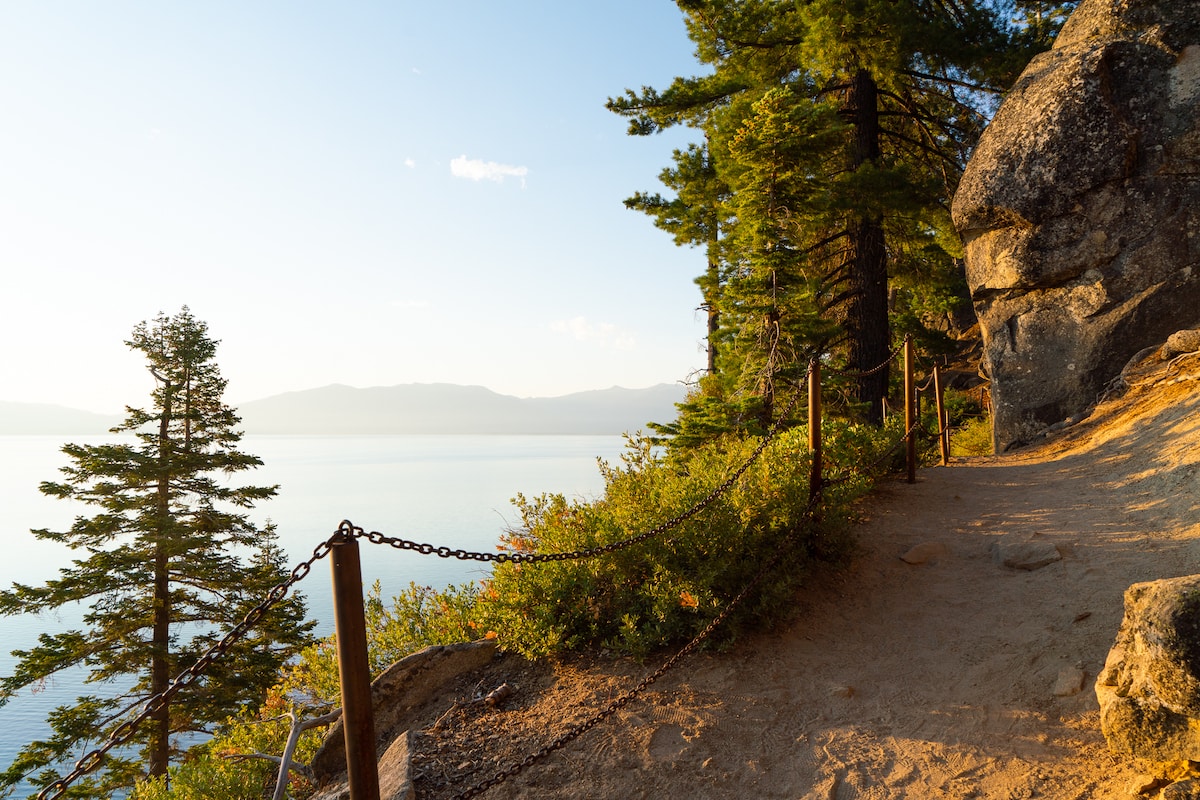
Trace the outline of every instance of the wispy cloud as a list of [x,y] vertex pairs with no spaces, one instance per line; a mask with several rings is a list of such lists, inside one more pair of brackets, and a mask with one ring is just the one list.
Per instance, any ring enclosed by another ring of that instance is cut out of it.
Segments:
[[411,169],[416,168],[416,162],[413,158],[409,157],[404,160],[405,166]]
[[597,343],[602,347],[610,347],[617,350],[627,351],[636,348],[636,339],[631,333],[621,330],[611,323],[592,323],[582,316],[578,316],[567,320],[558,320],[551,322],[549,326],[552,331],[568,335],[577,340]]
[[525,187],[525,178],[528,173],[528,168],[524,166],[516,166],[475,159],[468,159],[465,154],[450,161],[451,174],[455,177],[468,179],[476,181],[487,180],[502,182],[509,177],[520,177],[522,189]]

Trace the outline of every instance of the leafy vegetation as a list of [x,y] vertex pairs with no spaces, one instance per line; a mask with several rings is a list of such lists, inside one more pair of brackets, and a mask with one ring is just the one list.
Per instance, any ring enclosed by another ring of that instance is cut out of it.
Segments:
[[947,390],[945,403],[952,432],[951,439],[951,455],[956,456],[972,456],[987,455],[993,453],[992,425],[990,416],[984,407],[977,393],[952,390]]
[[626,204],[647,214],[679,244],[704,248],[704,270],[697,280],[708,317],[708,365],[693,397],[681,406],[675,429],[664,425],[663,436],[679,436],[680,447],[729,431],[761,432],[775,420],[788,389],[813,356],[860,373],[850,400],[856,413],[878,424],[890,382],[888,369],[876,370],[899,337],[914,333],[929,353],[945,352],[953,343],[933,325],[965,300],[961,246],[947,213],[960,174],[998,98],[1034,54],[1049,46],[1073,4],[1043,0],[810,0],[801,4],[766,0],[677,0],[701,67],[700,75],[676,78],[664,89],[645,87],[609,99],[608,109],[630,120],[629,133],[643,137],[673,126],[695,129],[699,141],[677,152],[659,177],[671,194],[638,192]]
[[[284,752],[291,724],[288,714],[304,711],[286,698],[282,688],[277,686],[269,692],[265,701],[255,712],[245,708],[225,721],[215,737],[189,751],[185,760],[170,768],[168,775],[146,779],[138,783],[130,800],[208,800],[213,797],[231,800],[270,797],[277,782],[279,766],[276,762],[258,756],[279,756]],[[292,760],[302,765],[310,762],[322,739],[322,731],[314,730],[301,735]],[[288,775],[287,798],[307,797],[316,787],[304,774],[294,770]]]

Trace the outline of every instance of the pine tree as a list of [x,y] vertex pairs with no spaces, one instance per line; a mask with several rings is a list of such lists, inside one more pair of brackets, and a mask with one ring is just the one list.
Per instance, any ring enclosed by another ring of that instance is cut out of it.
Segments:
[[[0,614],[40,613],[81,602],[88,607],[81,630],[41,634],[37,646],[12,652],[19,660],[13,675],[0,679],[0,700],[76,665],[87,668],[87,681],[124,689],[79,697],[74,706],[61,706],[50,715],[51,737],[27,744],[0,778],[0,788],[28,779],[39,786],[54,782],[60,764],[104,739],[145,696],[166,690],[172,676],[188,668],[287,575],[272,525],[260,530],[245,515],[254,505],[275,495],[276,487],[231,485],[230,477],[262,465],[259,458],[239,450],[238,416],[221,398],[226,384],[214,359],[218,342],[208,337],[207,326],[184,307],[179,314],[138,324],[126,345],[144,355],[155,384],[150,411],[127,407],[126,421],[111,430],[133,441],[98,445],[68,444],[61,449],[70,459],[62,480],[40,484],[47,496],[80,501],[98,509],[92,517],[78,517],[67,531],[34,530],[38,538],[62,543],[81,555],[43,586],[16,584],[0,594]],[[105,760],[102,771],[77,784],[72,796],[108,796],[143,775],[164,775],[177,750],[172,736],[206,731],[244,705],[255,703],[277,679],[279,668],[311,639],[302,598],[294,596],[276,605],[254,631],[146,722],[126,747]]]
[[651,216],[656,226],[672,234],[677,244],[704,248],[707,258],[707,267],[704,274],[696,279],[702,298],[702,308],[707,314],[707,352],[706,375],[717,372],[718,342],[720,327],[719,297],[724,280],[720,252],[722,234],[729,221],[726,206],[731,192],[717,174],[706,145],[692,144],[685,150],[675,150],[673,154],[674,167],[665,169],[660,173],[660,181],[675,192],[675,198],[665,198],[659,193],[651,194],[639,192],[625,201],[626,208],[638,210]]
[[[893,315],[906,326],[918,325],[922,314],[951,303],[950,291],[962,284],[958,242],[945,211],[961,171],[991,107],[988,97],[1005,88],[1032,54],[1046,45],[1055,28],[1013,24],[1014,8],[970,0],[677,0],[706,75],[677,79],[664,91],[647,88],[608,101],[609,109],[630,119],[630,134],[647,135],[671,126],[688,125],[704,133],[716,175],[729,188],[731,213],[722,269],[728,276],[719,304],[723,341],[757,342],[757,352],[741,347],[749,363],[728,359],[724,390],[757,393],[769,418],[775,381],[763,378],[799,368],[786,359],[819,352],[867,374],[858,381],[857,398],[876,422],[890,381],[886,370],[871,371],[891,354]],[[779,350],[788,328],[812,334],[805,342],[795,336],[789,353]],[[813,313],[838,326],[836,334],[809,319]],[[739,327],[749,323],[771,332],[766,336]],[[758,285],[733,278],[759,275]]]

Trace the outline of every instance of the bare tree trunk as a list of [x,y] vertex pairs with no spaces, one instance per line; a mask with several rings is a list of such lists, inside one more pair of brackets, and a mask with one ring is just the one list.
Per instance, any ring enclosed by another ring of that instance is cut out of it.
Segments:
[[[708,262],[706,288],[703,293],[704,306],[707,313],[707,375],[716,375],[718,353],[717,338],[720,326],[719,322],[720,318],[719,303],[720,296],[718,266],[713,256],[710,255]],[[715,242],[710,242],[710,251],[716,248]]]
[[[170,680],[169,665],[170,622],[168,556],[165,539],[169,535],[170,503],[170,424],[173,387],[168,383],[163,386],[164,398],[159,434],[159,473],[157,493],[158,536],[154,552],[154,572],[152,650],[150,669],[150,692],[157,695],[166,690]],[[148,773],[152,776],[165,776],[168,770],[170,722],[168,705],[163,703],[150,719],[151,726],[148,747]]]
[[[850,341],[850,360],[852,368],[864,372],[872,370],[884,363],[889,354],[890,337],[887,300],[887,253],[881,215],[864,214],[851,222],[849,230],[852,252],[850,260],[850,296],[847,314],[847,325]],[[872,76],[865,70],[859,70],[846,96],[843,112],[854,126],[855,138],[851,166],[856,169],[879,160],[881,153],[877,87]],[[883,422],[883,400],[889,384],[889,369],[885,366],[880,371],[859,379],[858,400],[868,404],[868,420],[877,425]]]

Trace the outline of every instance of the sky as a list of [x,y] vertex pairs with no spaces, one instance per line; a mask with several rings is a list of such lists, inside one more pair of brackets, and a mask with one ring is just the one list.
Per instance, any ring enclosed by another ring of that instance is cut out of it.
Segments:
[[521,398],[684,381],[703,365],[704,324],[693,279],[704,270],[703,251],[678,246],[647,217],[622,205],[636,190],[662,191],[658,175],[697,133],[685,130],[646,138],[627,135],[627,121],[604,109],[606,98],[699,72],[678,8],[667,0],[608,0],[602,3],[520,0],[163,3],[133,0],[117,4],[60,1],[9,3],[0,35],[0,330],[0,400],[56,404],[105,413],[148,404],[153,384],[142,359],[124,344],[136,323],[188,306],[220,343],[217,354],[231,404],[336,383],[360,387],[439,382],[478,385]]

